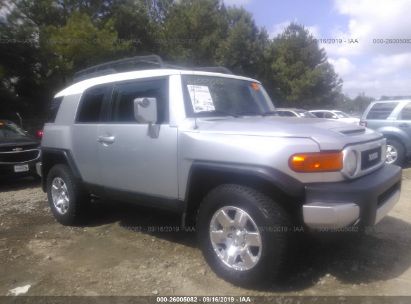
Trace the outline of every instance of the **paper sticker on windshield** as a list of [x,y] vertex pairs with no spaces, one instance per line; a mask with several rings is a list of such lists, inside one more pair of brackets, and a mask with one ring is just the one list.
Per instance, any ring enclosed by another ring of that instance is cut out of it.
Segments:
[[215,111],[215,109],[213,101],[208,86],[191,85],[187,85],[191,100],[194,112],[196,113],[201,112]]

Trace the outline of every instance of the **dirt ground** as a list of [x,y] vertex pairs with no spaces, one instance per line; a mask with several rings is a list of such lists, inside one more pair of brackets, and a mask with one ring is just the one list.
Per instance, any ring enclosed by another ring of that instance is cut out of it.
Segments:
[[174,228],[179,226],[179,217],[168,213],[111,202],[99,202],[93,206],[94,214],[89,225],[81,227],[66,227],[59,224],[53,219],[46,202],[46,196],[41,190],[38,182],[29,179],[17,181],[1,181],[0,189],[0,295],[8,295],[13,288],[30,285],[27,295],[235,295],[411,295],[411,167],[404,170],[401,200],[386,218],[363,237],[328,240],[308,238],[301,247],[297,259],[283,279],[268,289],[245,289],[234,286],[220,279],[209,269],[196,245],[195,232],[172,232]]

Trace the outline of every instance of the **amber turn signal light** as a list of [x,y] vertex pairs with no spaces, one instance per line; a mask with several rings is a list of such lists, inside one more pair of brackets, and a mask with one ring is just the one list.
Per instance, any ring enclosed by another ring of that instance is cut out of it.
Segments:
[[289,161],[289,165],[292,170],[298,172],[310,173],[315,172],[323,172],[340,171],[343,167],[343,156],[342,152],[330,152],[324,153],[323,151],[319,153],[307,153],[295,154],[290,157]]

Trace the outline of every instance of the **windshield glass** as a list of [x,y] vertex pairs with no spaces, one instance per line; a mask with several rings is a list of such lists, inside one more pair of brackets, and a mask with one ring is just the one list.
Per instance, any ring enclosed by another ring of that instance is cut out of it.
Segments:
[[15,138],[17,138],[26,137],[26,133],[16,125],[13,123],[6,121],[1,121],[0,119],[0,139]]
[[247,115],[259,115],[274,111],[275,109],[270,98],[264,89],[259,83],[236,79],[223,77],[192,75],[183,75],[183,87],[185,98],[185,104],[188,117],[230,116]]
[[318,118],[315,115],[307,111],[296,111],[299,117],[306,118]]
[[340,118],[350,118],[348,117],[350,116],[345,113],[341,111],[336,111],[332,112],[335,114]]

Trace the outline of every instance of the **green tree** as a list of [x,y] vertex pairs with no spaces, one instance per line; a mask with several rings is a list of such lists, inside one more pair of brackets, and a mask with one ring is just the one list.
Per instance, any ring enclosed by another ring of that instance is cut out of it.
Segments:
[[193,65],[208,65],[215,64],[215,55],[219,44],[224,37],[223,34],[226,31],[227,23],[224,18],[224,13],[225,9],[219,0],[205,0],[201,1],[193,0],[182,0],[170,8],[168,16],[165,18],[164,25],[158,39],[160,46],[161,54],[166,58],[181,63]]
[[216,51],[217,63],[226,66],[238,74],[247,75],[253,77],[259,77],[261,73],[260,71],[265,64],[264,59],[264,51],[268,44],[268,36],[265,30],[257,27],[250,13],[241,8],[228,8],[225,19],[228,25],[224,37],[220,42]]
[[41,42],[44,48],[49,50],[54,56],[54,65],[53,70],[60,73],[64,77],[69,77],[74,72],[79,69],[112,58],[117,52],[121,52],[129,47],[128,42],[119,42],[117,38],[117,33],[113,28],[113,23],[110,19],[100,28],[94,25],[90,17],[86,13],[75,12],[68,19],[66,25],[59,27],[52,26],[47,28],[44,32],[44,38]]
[[272,95],[285,106],[320,106],[329,104],[334,102],[340,92],[342,82],[334,71],[333,66],[327,61],[327,57],[325,51],[319,47],[318,43],[305,27],[292,22],[285,30],[272,41],[268,54],[269,68],[266,76],[268,81],[272,81],[271,91]]

